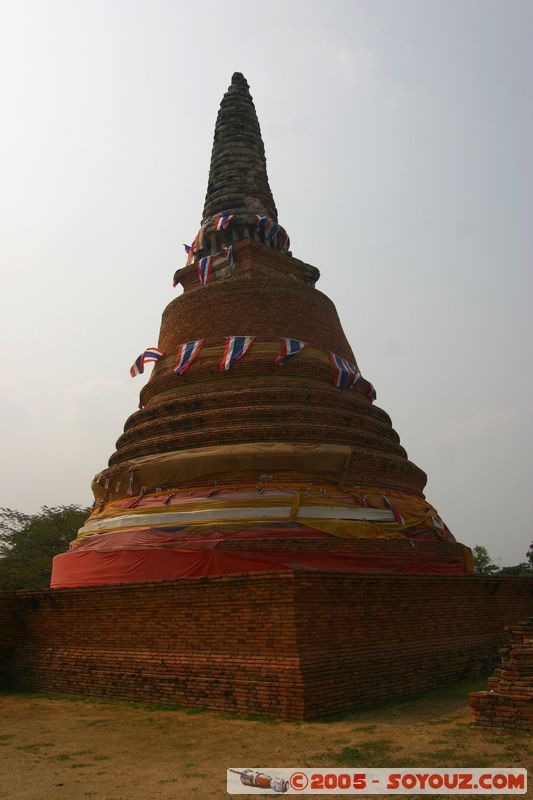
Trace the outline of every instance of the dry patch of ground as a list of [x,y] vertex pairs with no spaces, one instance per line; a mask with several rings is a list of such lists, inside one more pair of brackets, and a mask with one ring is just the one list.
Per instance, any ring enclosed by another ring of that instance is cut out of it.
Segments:
[[[417,766],[528,767],[533,764],[533,736],[527,733],[476,730],[469,728],[468,692],[485,687],[486,681],[473,680],[317,722],[294,723],[258,718],[235,718],[198,710],[170,709],[136,704],[34,694],[0,694],[0,800],[198,800],[223,800],[226,795],[226,769],[230,766],[265,767],[304,766],[362,766],[366,767]],[[530,775],[531,788],[526,796],[533,799],[533,780]]]

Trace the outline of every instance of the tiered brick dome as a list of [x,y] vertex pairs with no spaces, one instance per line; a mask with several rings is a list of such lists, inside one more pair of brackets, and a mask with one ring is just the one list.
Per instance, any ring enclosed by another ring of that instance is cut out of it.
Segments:
[[[280,227],[268,181],[263,142],[248,84],[240,73],[235,73],[218,115],[201,232],[188,263],[174,278],[185,289],[163,312],[158,348],[163,354],[141,394],[140,409],[130,416],[108,465],[94,480],[95,509],[68,553],[54,560],[52,586],[169,578],[186,575],[278,569],[380,570],[459,573],[468,571],[468,550],[458,544],[424,497],[425,473],[409,461],[387,414],[373,403],[372,385],[362,377],[348,390],[334,386],[330,353],[356,364],[332,301],[314,287],[320,271],[296,259],[288,249],[286,232]],[[227,371],[218,370],[226,337],[235,335],[256,337],[247,355]],[[182,375],[173,371],[179,345],[203,339],[200,355]],[[305,341],[307,346],[281,366],[276,363],[282,337]],[[195,261],[204,256],[213,255],[212,280],[202,287]],[[234,263],[228,263],[222,248],[233,244]],[[226,227],[215,224],[225,214],[232,218]]]

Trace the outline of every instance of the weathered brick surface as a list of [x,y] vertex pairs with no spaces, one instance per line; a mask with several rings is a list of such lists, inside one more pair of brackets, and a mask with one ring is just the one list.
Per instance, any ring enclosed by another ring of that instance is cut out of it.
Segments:
[[18,606],[15,592],[0,591],[0,689],[10,688],[11,684],[11,670],[12,660],[16,644],[20,636],[18,613]]
[[348,577],[337,580],[324,576],[314,583],[311,576],[301,578],[298,612],[298,628],[308,634],[298,642],[306,695],[306,711],[309,716],[317,716],[366,703],[436,687],[469,675],[481,674],[491,668],[508,619],[519,619],[523,610],[533,606],[533,580],[494,579],[481,576],[458,577],[369,575]]
[[501,663],[488,682],[489,691],[470,693],[470,704],[474,714],[474,727],[507,727],[533,730],[533,616],[521,624],[507,627],[507,643],[500,649]]
[[[333,302],[325,295],[313,287],[302,285],[273,284],[270,280],[235,277],[210,284],[200,290],[184,294],[174,299],[164,310],[158,346],[165,352],[175,352],[178,345],[183,342],[201,338],[218,341],[223,344],[225,337],[231,335],[251,335],[273,339],[284,336],[304,339],[314,346],[324,350],[330,349],[347,358],[353,359],[353,353],[343,331]],[[253,251],[255,263],[260,264],[265,257],[270,260],[274,255],[250,240],[244,247]],[[206,308],[212,308],[216,313],[206,314]],[[278,260],[285,257],[278,255]]]
[[[309,718],[378,700],[426,689],[491,669],[506,624],[513,624],[533,612],[533,580],[518,578],[266,573],[249,576],[233,576],[126,585],[16,593],[20,638],[10,666],[17,689],[73,693],[191,706],[199,705],[233,713],[258,713],[296,719]],[[0,652],[4,652],[4,670],[14,634],[9,625],[1,627]],[[9,621],[14,613],[11,595],[4,607]]]
[[280,716],[300,716],[303,712],[303,696],[295,640],[293,580],[288,576],[251,580],[246,577],[183,580],[122,586],[20,593],[18,597],[26,620],[27,636],[19,648],[15,661],[17,686],[22,689],[68,692],[190,706],[198,705],[244,713],[253,708]]
[[[363,377],[350,392],[333,387],[333,369],[327,355],[331,351],[352,361],[354,357],[331,299],[292,274],[297,261],[249,238],[236,243],[236,272],[231,276],[176,297],[163,312],[158,347],[166,354],[153,369],[150,379],[141,392],[142,410],[130,417],[109,461],[109,466],[126,468],[130,459],[201,447],[260,442],[326,443],[350,446],[353,452],[345,479],[357,485],[379,486],[421,495],[427,475],[409,461],[387,414],[371,403],[371,385]],[[232,335],[252,335],[256,339],[247,356],[222,374],[219,369],[225,337]],[[174,370],[178,345],[198,338],[205,342],[199,356],[185,373],[177,377]],[[307,342],[309,347],[281,367],[275,363],[281,337],[292,337]],[[313,268],[298,261],[300,271]],[[103,470],[104,481],[110,475]]]

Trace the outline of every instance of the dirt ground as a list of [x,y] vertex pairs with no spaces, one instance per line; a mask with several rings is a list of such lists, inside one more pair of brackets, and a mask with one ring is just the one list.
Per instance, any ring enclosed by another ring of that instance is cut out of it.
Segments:
[[[468,692],[485,687],[485,681],[475,680],[317,722],[291,723],[259,718],[239,719],[205,711],[176,709],[171,710],[128,703],[42,695],[0,694],[0,800],[190,800],[222,800],[226,797],[226,769],[231,766],[264,767],[339,766],[387,767],[391,766],[526,767],[533,766],[533,735],[525,733],[473,730],[469,726]],[[533,780],[529,774],[528,797],[533,798]]]

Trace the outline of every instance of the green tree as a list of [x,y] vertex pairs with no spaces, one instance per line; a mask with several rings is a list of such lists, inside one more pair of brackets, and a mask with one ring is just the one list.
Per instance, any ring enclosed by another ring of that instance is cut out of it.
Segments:
[[486,547],[477,545],[472,550],[475,572],[482,574],[493,574],[498,571],[497,565],[493,564]]
[[533,570],[526,561],[519,564],[511,566],[503,567],[498,571],[497,575],[516,576],[533,576]]
[[40,513],[30,515],[7,508],[0,508],[0,589],[31,588],[46,588],[50,585],[51,563],[54,556],[68,550],[69,543],[75,538],[77,531],[83,524],[90,510],[77,505],[52,507],[43,506]]

